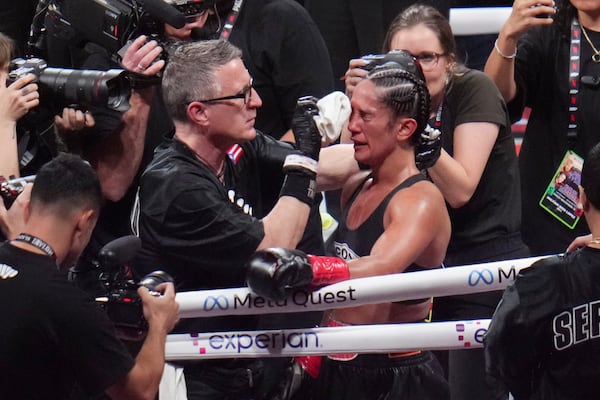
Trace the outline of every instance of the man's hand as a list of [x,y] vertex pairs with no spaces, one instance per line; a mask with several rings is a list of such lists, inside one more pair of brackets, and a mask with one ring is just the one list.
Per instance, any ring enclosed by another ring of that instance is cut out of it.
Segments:
[[588,234],[588,235],[579,236],[577,237],[571,242],[566,250],[567,252],[571,252],[577,250],[578,248],[587,246],[592,239],[592,234]]
[[61,136],[82,130],[82,129],[92,127],[96,124],[92,114],[88,111],[83,111],[73,108],[65,107],[63,110],[62,115],[55,116],[55,124],[58,131]]
[[6,208],[1,198],[0,201],[0,228],[7,239],[14,239],[19,233],[23,232],[25,225],[25,209],[29,203],[31,195],[31,191],[33,186],[31,183],[24,186],[24,187],[22,192],[18,195],[13,203],[8,210]]
[[155,327],[166,333],[171,331],[179,319],[179,305],[175,300],[175,291],[173,283],[163,283],[157,286],[153,291],[163,293],[157,296],[151,293],[146,287],[142,286],[138,288],[138,292],[143,304],[143,310],[144,316],[147,321],[150,328]]
[[80,134],[81,129],[95,127],[95,121],[92,114],[88,111],[83,111],[67,107],[62,110],[62,115],[56,115],[54,120],[55,124],[56,133],[71,152],[76,153],[80,153],[83,140]]
[[34,83],[35,75],[29,74],[18,79],[7,87],[4,83],[7,77],[6,73],[0,73],[0,123],[11,122],[15,122],[22,117],[31,109],[39,105],[39,98],[38,85]]
[[165,65],[165,61],[161,59],[158,59],[163,50],[154,39],[149,41],[147,37],[143,35],[131,43],[124,55],[121,64],[123,68],[135,73],[148,76],[157,75]]

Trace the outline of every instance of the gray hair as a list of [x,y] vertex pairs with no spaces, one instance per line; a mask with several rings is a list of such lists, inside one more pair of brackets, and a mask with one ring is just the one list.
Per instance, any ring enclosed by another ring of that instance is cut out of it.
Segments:
[[179,45],[169,56],[169,60],[162,79],[162,87],[164,103],[171,118],[177,121],[185,121],[187,117],[187,106],[190,102],[215,97],[219,92],[221,87],[215,78],[215,73],[218,68],[242,56],[241,50],[227,41],[223,40],[205,40],[207,41],[190,42]]

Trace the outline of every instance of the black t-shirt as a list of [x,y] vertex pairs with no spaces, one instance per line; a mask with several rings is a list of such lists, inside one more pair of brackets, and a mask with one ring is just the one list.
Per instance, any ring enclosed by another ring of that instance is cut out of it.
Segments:
[[241,11],[230,36],[230,42],[243,50],[243,62],[254,80],[253,84],[264,104],[257,110],[256,128],[276,138],[280,138],[291,126],[291,121],[298,97],[309,95],[321,97],[333,91],[333,78],[328,51],[317,27],[304,8],[292,0],[245,0]]
[[486,363],[488,372],[505,383],[516,399],[573,400],[590,400],[598,398],[597,386],[600,378],[600,265],[600,250],[587,247],[569,254],[544,259],[521,271],[514,284],[507,288],[492,320],[485,338]]
[[[509,105],[513,117],[519,117],[524,106],[532,107],[519,156],[519,161],[523,199],[523,237],[534,254],[552,254],[563,252],[575,237],[590,232],[583,217],[572,231],[539,206],[539,202],[558,168],[569,147],[567,136],[570,100],[569,89],[569,52],[570,36],[561,34],[554,25],[548,27],[531,28],[520,40],[515,65],[515,76],[518,88],[518,95]],[[596,143],[600,142],[600,113],[596,112],[600,107],[600,88],[580,84],[577,99],[579,111],[577,115],[578,135],[572,149],[585,159],[587,153]],[[581,75],[600,76],[600,64],[591,61],[592,50],[585,40],[581,39]],[[593,43],[600,43],[600,32],[587,31]]]
[[519,232],[521,223],[521,212],[519,205],[521,200],[517,159],[508,116],[505,104],[493,81],[480,71],[470,70],[460,76],[454,77],[450,88],[444,97],[442,120],[443,148],[452,156],[453,152],[454,130],[459,124],[474,122],[488,122],[499,126],[499,132],[476,190],[467,204],[458,208],[448,208],[452,224],[452,233],[448,253],[458,252],[462,249],[469,248],[477,244]]
[[99,394],[125,376],[134,365],[134,361],[115,335],[113,326],[103,311],[81,291],[68,282],[62,274],[58,272],[54,260],[47,256],[31,253],[5,243],[0,248],[0,302],[5,309],[0,315],[0,399],[67,399],[76,382],[89,396]]
[[25,49],[30,28],[38,0],[26,0],[16,1],[4,0],[0,2],[0,31],[13,39],[16,44],[17,56],[22,57],[25,55]]
[[[134,263],[136,274],[143,275],[157,269],[164,269],[172,275],[179,291],[240,287],[245,286],[245,264],[264,237],[263,223],[259,219],[269,212],[277,197],[273,196],[281,187],[283,161],[292,148],[289,144],[277,141],[258,132],[255,139],[236,148],[235,156],[227,159],[225,185],[182,143],[176,140],[169,140],[157,148],[154,158],[140,179],[139,208],[134,209],[134,228],[142,240],[142,249]],[[237,316],[198,320],[184,320],[176,327],[180,332],[243,329],[253,329],[256,325],[256,316]],[[301,247],[306,251],[321,254],[323,246],[318,208],[314,206],[310,225],[304,233],[310,242]]]

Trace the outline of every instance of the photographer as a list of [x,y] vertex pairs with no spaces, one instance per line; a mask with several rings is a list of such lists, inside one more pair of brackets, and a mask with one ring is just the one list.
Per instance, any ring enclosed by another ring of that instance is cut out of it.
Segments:
[[[165,111],[160,98],[160,88],[155,86],[132,88],[130,100],[130,109],[124,113],[100,107],[92,107],[86,112],[79,110],[68,109],[55,119],[58,130],[69,151],[79,154],[91,163],[98,175],[105,200],[101,215],[88,245],[77,264],[79,274],[77,284],[87,290],[95,286],[95,275],[84,273],[91,270],[95,256],[104,245],[116,238],[130,234],[128,221],[136,191],[139,176],[151,158],[154,149],[164,137],[172,136],[173,126]],[[154,76],[164,67],[164,59],[154,62],[163,50],[155,40],[151,40],[143,35],[134,41],[123,57],[122,66],[141,75]],[[102,70],[116,67],[107,55],[101,52],[90,55],[82,67]],[[143,70],[138,69],[144,62],[147,68]]]
[[31,82],[36,78],[32,75],[24,76],[7,86],[5,82],[7,81],[10,61],[14,50],[14,42],[4,34],[0,33],[0,175],[7,179],[11,176],[19,176],[17,145],[16,125],[18,120],[22,117],[31,109],[35,107],[39,104],[39,96],[37,84]]
[[25,229],[15,239],[0,246],[2,289],[0,293],[0,303],[12,312],[2,312],[0,319],[0,398],[65,399],[71,396],[75,387],[85,392],[87,396],[95,396],[105,393],[114,399],[155,398],[163,369],[166,335],[177,321],[178,310],[173,285],[168,283],[157,286],[155,290],[164,292],[161,296],[154,296],[144,287],[139,288],[138,293],[143,303],[144,315],[150,327],[140,352],[135,361],[116,337],[112,323],[102,311],[83,292],[71,285],[58,270],[72,265],[86,245],[96,222],[102,201],[98,179],[91,167],[77,156],[62,154],[46,164],[38,172],[29,203],[25,208]]

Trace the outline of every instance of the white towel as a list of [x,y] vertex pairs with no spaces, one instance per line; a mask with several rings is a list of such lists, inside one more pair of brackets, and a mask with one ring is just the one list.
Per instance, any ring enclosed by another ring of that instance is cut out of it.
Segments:
[[317,104],[320,115],[314,117],[317,126],[322,138],[322,142],[328,145],[336,141],[340,135],[343,127],[350,117],[351,111],[351,106],[348,97],[343,93],[339,91],[335,91],[318,100]]
[[165,365],[159,387],[159,400],[187,400],[187,391],[183,372],[183,368],[175,366],[169,363],[165,363]]

